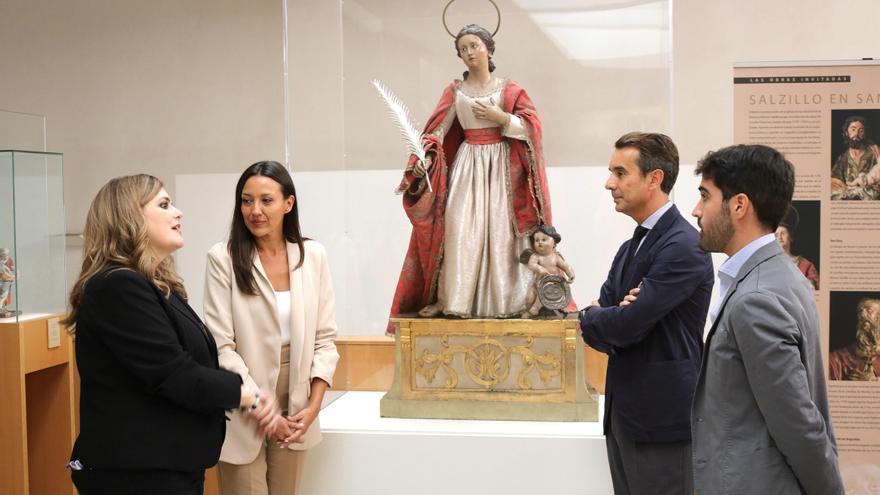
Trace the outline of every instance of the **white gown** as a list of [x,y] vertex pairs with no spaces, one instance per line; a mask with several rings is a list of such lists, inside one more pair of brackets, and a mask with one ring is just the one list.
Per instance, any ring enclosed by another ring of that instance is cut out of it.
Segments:
[[[530,245],[528,237],[517,238],[513,223],[508,170],[509,162],[509,147],[506,141],[493,144],[474,144],[464,141],[460,147],[451,166],[446,205],[444,250],[437,290],[437,301],[444,314],[457,316],[494,318],[517,316],[526,310],[526,296],[533,279],[532,272],[519,262],[519,254]],[[467,95],[460,89],[456,89],[454,111],[449,112],[436,134],[442,139],[453,118],[457,118],[463,129],[479,129],[499,126],[493,122],[475,117],[472,110],[475,100],[489,103],[490,97],[496,103],[501,102],[503,81],[496,88],[481,95]],[[500,132],[507,138],[525,140],[528,134],[520,119],[511,114],[509,124]]]

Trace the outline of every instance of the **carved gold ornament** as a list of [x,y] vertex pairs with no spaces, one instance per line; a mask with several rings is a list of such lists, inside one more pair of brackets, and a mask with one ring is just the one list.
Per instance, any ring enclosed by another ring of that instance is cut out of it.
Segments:
[[533,386],[530,376],[535,372],[543,383],[548,383],[560,374],[562,367],[561,358],[549,351],[538,355],[531,348],[534,342],[533,336],[526,336],[526,345],[508,346],[496,339],[486,337],[468,346],[449,344],[450,334],[440,336],[440,343],[443,349],[438,352],[422,351],[414,360],[415,372],[423,376],[428,383],[433,383],[437,377],[437,372],[442,369],[446,377],[443,383],[444,389],[456,389],[461,378],[452,365],[456,355],[464,355],[464,372],[470,381],[488,390],[505,381],[511,372],[511,360],[518,355],[523,367],[517,376],[517,384],[521,390],[531,390]]

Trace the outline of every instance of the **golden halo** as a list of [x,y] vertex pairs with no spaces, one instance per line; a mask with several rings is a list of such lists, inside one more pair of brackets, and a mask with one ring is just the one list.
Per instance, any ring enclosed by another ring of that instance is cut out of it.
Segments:
[[[446,20],[446,14],[449,7],[455,0],[450,0],[443,9],[442,20],[445,29],[454,39],[456,36],[448,27]],[[494,0],[487,0],[492,4],[496,11],[497,17],[497,22],[496,27],[492,34],[493,39],[500,28],[501,18],[500,10],[498,6]]]

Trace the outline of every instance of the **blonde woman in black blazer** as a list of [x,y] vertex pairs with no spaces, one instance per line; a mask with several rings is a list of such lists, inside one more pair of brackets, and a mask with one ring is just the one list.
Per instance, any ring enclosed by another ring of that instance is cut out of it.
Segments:
[[278,413],[273,396],[245,389],[239,375],[219,369],[215,340],[187,303],[185,290],[174,270],[170,254],[184,245],[180,227],[181,216],[159,180],[145,174],[114,179],[104,186],[93,201],[86,221],[84,258],[81,274],[70,295],[71,311],[66,322],[75,334],[76,357],[81,381],[81,428],[71,456],[72,479],[81,495],[105,494],[202,494],[205,468],[216,465],[225,433],[225,411],[244,406],[256,422],[255,433],[266,434]]

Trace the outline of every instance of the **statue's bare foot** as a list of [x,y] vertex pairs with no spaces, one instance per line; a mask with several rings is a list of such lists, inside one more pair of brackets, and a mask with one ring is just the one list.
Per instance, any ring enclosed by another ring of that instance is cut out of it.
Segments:
[[431,318],[439,316],[441,314],[442,310],[439,304],[430,304],[421,309],[418,313],[420,317],[427,318]]

